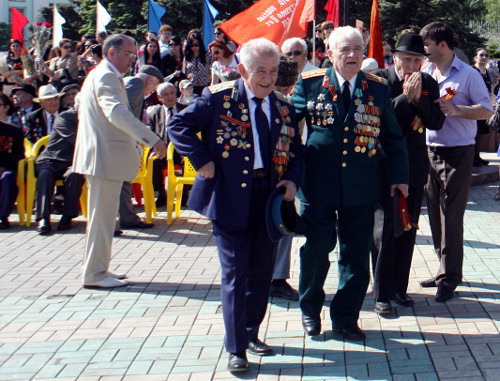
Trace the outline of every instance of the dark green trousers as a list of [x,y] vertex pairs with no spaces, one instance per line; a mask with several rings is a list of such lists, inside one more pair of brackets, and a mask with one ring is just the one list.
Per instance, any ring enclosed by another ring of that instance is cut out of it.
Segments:
[[374,205],[343,208],[336,208],[332,206],[303,202],[301,207],[302,215],[306,223],[306,242],[300,251],[300,275],[299,284],[300,300],[299,304],[303,314],[309,316],[316,316],[320,314],[324,303],[325,295],[323,288],[330,265],[329,254],[336,246],[338,235],[339,245],[339,279],[337,292],[331,303],[330,312],[333,328],[340,328],[357,322],[369,282],[370,277],[369,266],[369,255],[371,246],[374,216]]

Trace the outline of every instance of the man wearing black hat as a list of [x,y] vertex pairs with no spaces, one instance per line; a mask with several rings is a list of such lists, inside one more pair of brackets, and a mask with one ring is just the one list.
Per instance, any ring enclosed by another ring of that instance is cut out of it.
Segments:
[[25,128],[26,117],[28,114],[40,108],[40,105],[33,100],[37,95],[34,87],[28,84],[22,84],[21,86],[13,88],[10,94],[13,103],[16,108],[16,114],[19,122],[15,124]]
[[401,306],[411,306],[414,302],[407,294],[408,281],[424,189],[427,179],[429,168],[425,138],[426,129],[438,130],[442,127],[445,117],[435,100],[439,98],[439,85],[430,75],[420,72],[422,61],[426,55],[422,38],[413,32],[401,35],[393,52],[394,66],[388,69],[377,70],[373,73],[389,80],[392,92],[391,96],[396,116],[405,137],[409,159],[409,181],[408,210],[412,228],[395,238],[394,202],[390,194],[390,187],[384,157],[379,160],[382,182],[382,197],[380,202],[376,205],[372,252],[374,275],[373,293],[375,300],[375,312],[382,314],[392,314],[391,298]]

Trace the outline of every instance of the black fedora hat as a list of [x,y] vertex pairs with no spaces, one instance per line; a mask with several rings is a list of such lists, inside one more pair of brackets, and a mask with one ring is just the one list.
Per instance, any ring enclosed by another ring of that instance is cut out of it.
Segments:
[[23,91],[27,93],[28,93],[34,97],[38,96],[37,95],[35,88],[33,86],[26,83],[16,87],[15,87],[12,89],[10,94],[12,95],[16,93],[18,91]]
[[295,233],[298,234],[303,234],[305,229],[305,225],[301,217],[297,215],[294,202],[283,200],[286,189],[283,187],[279,187],[274,189],[268,199],[266,207],[266,225],[269,238],[272,242],[276,242],[284,236]]
[[406,33],[401,35],[397,42],[396,47],[390,50],[394,53],[398,51],[412,54],[428,56],[429,54],[425,52],[423,41],[422,37],[420,35],[413,33]]

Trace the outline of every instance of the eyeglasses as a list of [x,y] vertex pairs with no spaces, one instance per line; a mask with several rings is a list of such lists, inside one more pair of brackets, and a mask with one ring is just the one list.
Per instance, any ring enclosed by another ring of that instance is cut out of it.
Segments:
[[179,45],[181,44],[172,43],[167,44],[170,46],[174,46]]
[[487,54],[482,53],[477,56],[482,57],[486,57],[486,58],[490,56]]
[[224,33],[219,31],[218,32],[214,32],[214,35],[220,35]]
[[218,55],[222,52],[218,51],[214,51],[213,50],[212,55]]
[[290,57],[293,55],[294,56],[299,56],[303,54],[303,52],[298,50],[294,50],[296,51],[290,52],[285,53],[285,56]]
[[332,30],[335,28],[332,26],[327,26],[323,29],[326,30]]
[[138,56],[136,55],[138,54],[130,52],[126,52],[122,50],[120,50],[116,49],[126,55],[130,58],[134,59]]
[[191,47],[198,47],[201,45],[197,44],[192,44]]

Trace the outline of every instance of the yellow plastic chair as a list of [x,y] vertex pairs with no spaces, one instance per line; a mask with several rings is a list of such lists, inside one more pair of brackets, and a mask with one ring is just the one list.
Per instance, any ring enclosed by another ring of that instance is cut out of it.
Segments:
[[149,157],[150,148],[141,144],[142,152],[141,163],[140,168],[138,174],[135,179],[130,182],[133,184],[140,184],[142,188],[142,192],[144,201],[143,203],[146,216],[146,223],[152,223],[153,214],[154,216],[158,215],[156,208],[154,191],[152,178],[153,174],[153,162],[156,158],[155,156]]
[[25,158],[20,160],[18,163],[17,178],[16,182],[18,187],[18,194],[16,200],[17,207],[17,211],[19,216],[20,226],[24,226],[26,222],[26,167],[27,159],[30,157],[33,146],[31,142],[28,139],[24,138]]
[[[31,225],[34,202],[35,201],[36,187],[35,164],[37,159],[43,148],[47,146],[50,136],[45,136],[40,139],[33,145],[30,157],[26,161],[26,202],[25,200],[26,218],[25,225],[29,227]],[[84,182],[80,199],[80,204],[82,213],[86,218],[88,215],[88,205],[87,207],[88,199],[88,191],[87,184]],[[60,179],[55,181],[55,186],[63,186],[64,182]]]
[[175,216],[179,217],[181,209],[182,195],[184,185],[189,185],[194,183],[197,172],[192,165],[188,158],[184,156],[183,176],[178,176],[175,174],[174,153],[175,149],[173,143],[170,142],[167,149],[167,166],[168,164],[167,172],[168,176],[167,199],[167,223],[169,226],[172,222],[172,215],[175,208]]

